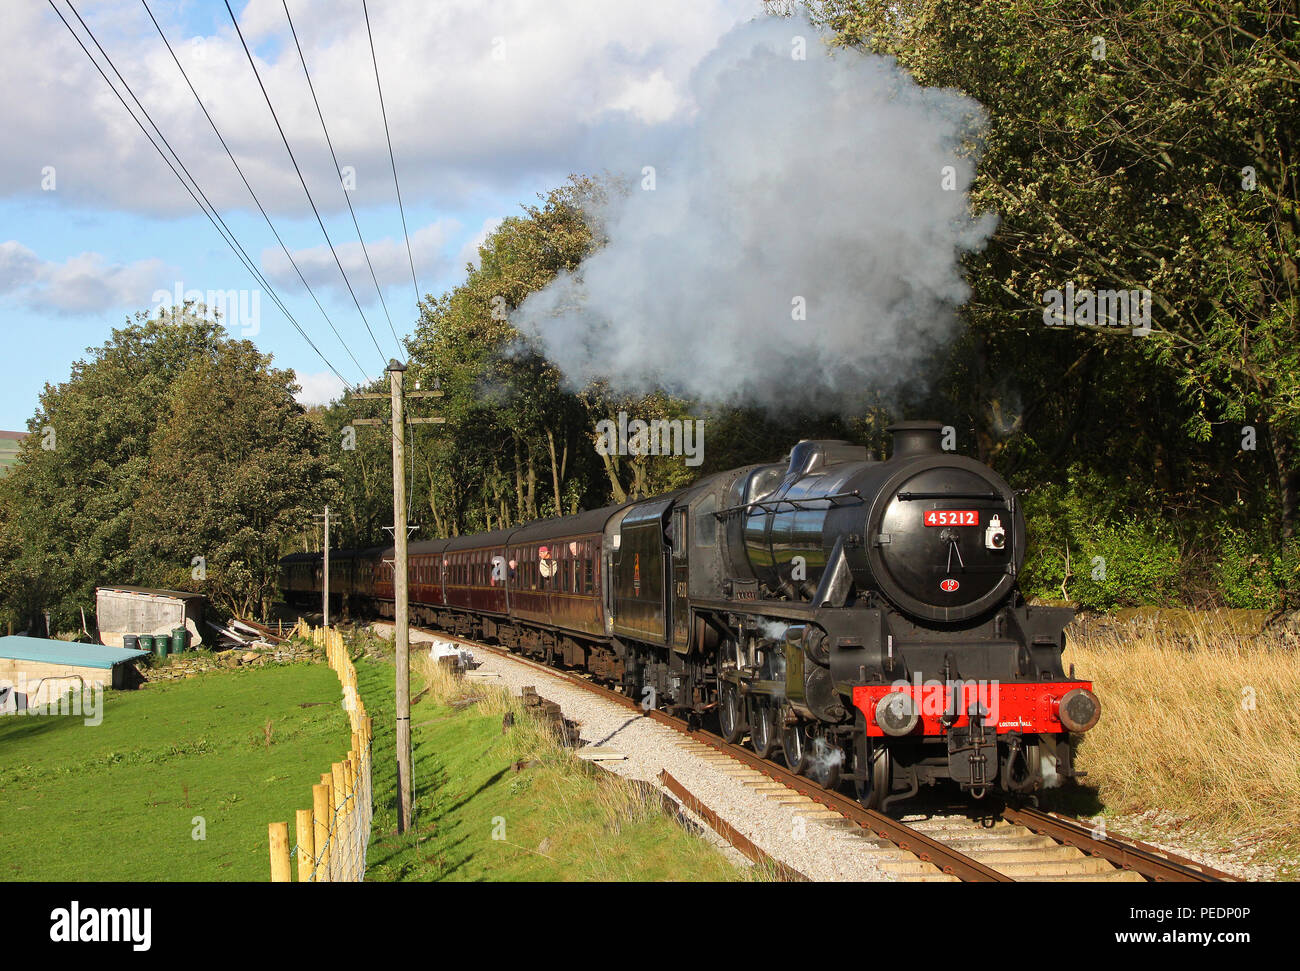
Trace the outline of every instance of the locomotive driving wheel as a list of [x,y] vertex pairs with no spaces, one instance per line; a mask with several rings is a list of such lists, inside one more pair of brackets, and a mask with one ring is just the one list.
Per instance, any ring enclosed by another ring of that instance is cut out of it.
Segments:
[[743,736],[747,727],[743,713],[744,706],[739,694],[738,686],[734,683],[720,679],[718,690],[718,716],[721,736],[729,743],[738,742]]
[[807,739],[802,725],[796,720],[787,718],[786,711],[783,705],[781,712],[781,741],[784,761],[790,770],[799,774],[804,774],[808,764]]
[[738,663],[737,646],[733,640],[726,640],[721,644],[718,661],[718,680],[717,684],[718,712],[720,734],[728,743],[736,743],[743,737],[748,728],[746,717],[746,706],[740,694],[739,685],[728,678],[728,674],[735,672]]
[[751,748],[762,758],[770,758],[780,744],[780,733],[778,729],[778,712],[770,698],[761,696],[751,696],[749,704],[749,727]]

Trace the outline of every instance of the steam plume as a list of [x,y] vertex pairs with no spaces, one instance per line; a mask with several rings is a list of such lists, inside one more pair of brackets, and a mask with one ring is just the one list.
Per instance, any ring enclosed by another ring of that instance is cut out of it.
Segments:
[[[973,143],[984,121],[981,106],[955,91],[921,88],[890,59],[842,49],[831,53],[806,21],[767,19],[741,26],[726,34],[691,76],[694,115],[653,146],[608,146],[592,167],[626,173],[632,187],[587,214],[609,240],[577,270],[527,298],[511,318],[518,330],[536,339],[575,387],[606,377],[617,390],[644,391],[657,385],[708,402],[735,401],[781,407],[801,404],[814,392],[824,406],[867,389],[887,394],[914,378],[919,362],[951,334],[956,308],[968,295],[957,264],[961,253],[981,248],[996,220],[970,218],[965,195],[974,170]],[[792,319],[800,298],[806,303],[806,320]],[[654,166],[654,188],[646,188],[644,166]],[[806,60],[796,58],[799,35],[806,39]]]

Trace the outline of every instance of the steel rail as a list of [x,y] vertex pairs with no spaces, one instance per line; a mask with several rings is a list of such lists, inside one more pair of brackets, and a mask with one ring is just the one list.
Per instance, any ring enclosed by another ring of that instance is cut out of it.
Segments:
[[1140,841],[1111,834],[1101,837],[1093,835],[1093,830],[1076,820],[1033,808],[1007,808],[1001,814],[1007,821],[1049,837],[1059,843],[1075,847],[1087,855],[1100,857],[1122,869],[1134,871],[1151,880],[1161,882],[1238,882],[1238,878],[1219,870]]
[[783,882],[811,882],[807,876],[772,857],[719,816],[665,770],[659,773],[659,779],[666,789],[688,809],[704,820],[715,833],[752,862],[771,867]]

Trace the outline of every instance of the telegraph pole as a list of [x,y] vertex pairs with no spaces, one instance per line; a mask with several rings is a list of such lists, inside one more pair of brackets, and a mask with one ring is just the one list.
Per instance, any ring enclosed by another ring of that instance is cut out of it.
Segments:
[[330,525],[329,508],[328,503],[325,507],[324,520],[324,553],[323,568],[324,572],[323,593],[323,626],[328,629],[330,622],[330,614],[329,610],[330,602]]
[[[398,833],[405,833],[412,824],[412,763],[410,717],[408,543],[407,502],[405,468],[405,430],[407,425],[446,423],[443,417],[405,418],[405,398],[431,398],[444,396],[441,390],[405,392],[404,379],[407,366],[392,359],[387,369],[390,376],[394,517],[394,642],[396,658],[396,739],[399,806]],[[382,419],[360,418],[352,420],[353,425],[383,425]],[[359,393],[352,396],[358,399],[372,399],[386,397],[377,393]]]
[[319,521],[323,519],[324,529],[323,556],[323,580],[322,587],[323,591],[322,608],[323,626],[328,628],[330,623],[330,523],[329,505],[326,505],[324,515],[318,514],[313,514],[313,521]]
[[405,365],[392,359],[388,368],[391,384],[394,517],[394,578],[395,616],[394,636],[396,659],[396,730],[397,774],[400,804],[398,832],[403,834],[410,828],[412,816],[412,765],[410,723],[408,543],[406,484],[404,447],[405,443],[404,385]]

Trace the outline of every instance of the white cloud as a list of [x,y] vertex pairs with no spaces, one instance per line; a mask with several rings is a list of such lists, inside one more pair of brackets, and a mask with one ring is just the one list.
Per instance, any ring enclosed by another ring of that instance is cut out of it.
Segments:
[[[505,0],[486,5],[479,0],[389,0],[370,9],[392,137],[407,210],[455,204],[547,177],[585,170],[585,149],[602,129],[659,124],[689,110],[689,73],[728,27],[761,13],[760,0],[659,0],[655,3]],[[40,183],[44,167],[55,167],[57,200],[71,205],[157,214],[192,214],[194,206],[47,4],[6,4],[6,57],[0,61],[0,130],[6,131],[6,165],[0,175],[0,196],[44,197]],[[394,192],[364,23],[354,0],[292,4],[296,26],[342,165],[356,167],[355,205],[393,205]],[[81,12],[133,88],[218,208],[251,208],[252,203],[143,9],[131,0],[105,0]],[[230,25],[198,38],[170,19],[160,20],[178,56],[259,194],[272,212],[305,215],[306,201],[239,43]],[[238,14],[247,39],[268,58],[258,66],[319,206],[332,213],[345,207],[279,0],[253,0]],[[166,4],[154,5],[161,19],[177,16]]]
[[311,374],[298,374],[297,379],[302,389],[294,398],[305,407],[311,407],[319,405],[326,405],[342,396],[345,389],[343,382],[330,371]]
[[479,249],[490,235],[505,221],[499,217],[492,217],[485,220],[475,235],[462,246],[455,259],[455,268],[459,270],[470,264],[476,268],[479,264]]
[[643,122],[653,124],[669,120],[681,108],[681,99],[675,86],[662,70],[658,70],[648,77],[631,79],[620,95],[608,105],[611,109],[630,113]]
[[[367,240],[364,251],[359,241],[341,242],[335,237],[335,251],[360,301],[366,305],[375,300],[374,284],[365,258],[367,253],[381,287],[410,286],[412,256],[418,277],[426,280],[450,269],[450,260],[444,250],[463,227],[454,219],[440,219],[411,233],[411,253],[409,257],[404,239],[390,237]],[[289,251],[308,282],[314,289],[331,290],[349,300],[344,283],[329,247],[324,243],[318,246]],[[302,284],[282,248],[263,249],[261,260],[263,270],[273,284],[286,290],[302,290]]]
[[157,288],[175,275],[160,259],[142,260],[127,264],[111,263],[101,254],[93,252],[80,253],[63,262],[42,260],[33,250],[13,240],[0,243],[0,296],[12,296],[30,308],[50,310],[62,314],[92,313],[121,307],[138,308],[148,305]]

